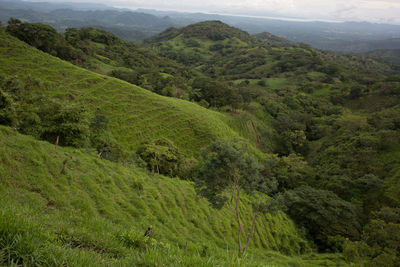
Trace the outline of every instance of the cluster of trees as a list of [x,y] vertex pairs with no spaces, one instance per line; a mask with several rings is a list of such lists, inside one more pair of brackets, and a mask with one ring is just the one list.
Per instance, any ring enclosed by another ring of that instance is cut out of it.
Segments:
[[0,124],[9,126],[24,134],[30,135],[38,139],[63,146],[70,146],[84,148],[92,148],[96,150],[99,157],[115,161],[118,161],[127,158],[127,153],[117,143],[113,136],[108,130],[108,120],[100,111],[92,117],[89,114],[81,104],[74,101],[63,99],[54,99],[40,92],[46,90],[40,81],[27,77],[24,80],[17,77],[12,77],[0,76]]
[[198,162],[195,158],[191,157],[187,158],[170,140],[166,139],[158,139],[152,141],[146,142],[140,145],[136,152],[140,159],[144,161],[147,167],[153,174],[156,173],[161,174],[172,177],[180,177],[184,179],[193,179],[197,166]]
[[8,21],[8,25],[6,29],[7,32],[25,42],[45,52],[53,55],[65,60],[78,63],[82,63],[85,59],[85,56],[83,52],[77,49],[72,46],[65,40],[63,36],[50,26],[38,23],[24,23],[17,19],[12,18]]
[[[187,50],[169,45],[167,41],[179,35],[178,30],[173,30],[174,34],[164,36],[156,45],[162,55],[178,60],[189,66],[196,66],[207,78],[194,79],[190,93],[190,99],[208,106],[220,108],[230,106],[237,110],[250,113],[258,119],[270,121],[269,128],[258,128],[262,142],[269,145],[268,150],[277,154],[258,161],[260,169],[252,170],[252,174],[259,173],[269,186],[267,192],[274,197],[281,208],[291,216],[321,251],[347,251],[350,258],[355,259],[354,253],[367,254],[361,251],[366,246],[373,247],[377,244],[365,237],[371,233],[372,225],[386,229],[388,222],[377,224],[374,220],[385,220],[371,216],[381,210],[395,208],[397,204],[385,201],[385,180],[395,165],[382,162],[379,157],[399,146],[398,121],[398,101],[391,99],[377,107],[363,107],[361,116],[345,110],[352,101],[361,102],[368,98],[370,102],[383,96],[396,95],[399,87],[398,79],[394,76],[387,78],[383,74],[384,67],[349,56],[341,56],[315,50],[308,47],[288,44],[284,47],[276,47],[269,43],[263,44],[251,42],[244,48],[232,46],[217,41],[206,52],[198,43],[203,37],[190,36],[185,45],[194,51],[192,59],[180,58],[178,54]],[[215,202],[224,202],[222,191],[228,183],[231,188],[237,188],[235,184],[235,167],[230,165],[229,154],[236,149],[222,149],[223,145],[212,144],[202,157],[197,177],[201,182],[200,191]],[[270,89],[263,80],[256,86],[249,83],[234,85],[226,80],[283,77],[292,81],[291,88]],[[386,245],[381,244],[379,249],[370,251],[363,261],[377,262],[392,256],[390,266],[395,266],[396,253],[385,250]],[[233,173],[227,171],[219,173],[217,163],[221,161],[220,153],[226,154],[225,163]],[[322,96],[313,96],[314,90],[329,88],[327,94]],[[259,178],[246,174],[256,184]],[[258,103],[261,108],[255,108],[254,102]],[[380,230],[382,235],[387,230]],[[316,73],[314,77],[307,74]],[[241,190],[246,187],[242,183]],[[230,50],[229,55],[224,52]]]
[[243,98],[240,91],[235,87],[231,86],[224,82],[205,77],[195,79],[191,85],[193,89],[190,93],[190,100],[206,103],[206,106],[217,107],[230,106],[233,110],[237,109],[241,107],[243,103]]
[[188,87],[188,83],[187,79],[190,74],[181,66],[175,62],[155,55],[151,50],[140,47],[133,43],[125,42],[114,35],[104,31],[88,27],[80,29],[72,28],[67,29],[64,34],[60,34],[53,28],[47,25],[36,23],[24,23],[17,19],[10,18],[6,29],[8,33],[33,46],[45,52],[83,67],[96,70],[97,66],[96,60],[100,60],[107,64],[117,64],[121,69],[111,71],[108,75],[118,78],[152,91],[158,94],[180,98],[187,98]]

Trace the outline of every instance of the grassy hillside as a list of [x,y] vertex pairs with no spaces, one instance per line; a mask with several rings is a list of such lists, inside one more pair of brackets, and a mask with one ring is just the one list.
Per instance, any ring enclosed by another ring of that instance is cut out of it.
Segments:
[[97,74],[91,72],[72,65],[35,49],[24,43],[0,31],[0,72],[10,76],[17,76],[23,78],[29,76],[39,81],[46,90],[45,94],[83,104],[91,114],[100,109],[110,121],[110,128],[119,143],[129,150],[133,150],[142,142],[163,137],[170,139],[187,154],[196,154],[198,150],[211,140],[217,138],[230,138],[238,136],[225,122],[227,117],[219,113],[208,110],[189,102],[157,95],[148,91],[120,80]]
[[[240,264],[235,257],[235,240],[237,227],[231,215],[231,207],[227,206],[220,211],[212,209],[207,201],[197,196],[191,183],[159,176],[150,176],[147,172],[132,165],[124,166],[100,159],[95,155],[75,149],[63,148],[55,149],[54,145],[17,134],[14,130],[2,127],[0,136],[1,150],[0,155],[1,199],[0,260],[4,263],[23,263],[29,265],[61,265],[84,266],[96,264],[117,265],[149,264],[190,265],[206,265],[210,266]],[[170,139],[187,154],[195,154],[214,138],[233,138],[239,135],[226,124],[231,121],[227,116],[208,110],[189,102],[160,96],[122,81],[90,72],[43,53],[1,32],[1,70],[4,75],[36,80],[43,94],[83,104],[90,113],[100,110],[110,119],[110,129],[121,145],[133,150],[142,142],[162,137]],[[256,228],[257,237],[253,239],[254,254],[249,255],[246,264],[257,266],[273,257],[274,261],[286,263],[304,261],[268,252],[264,249],[276,250],[286,254],[294,254],[309,251],[309,245],[296,228],[293,222],[283,214],[262,216]],[[241,212],[244,222],[251,211],[248,197],[242,200]],[[154,226],[154,240],[147,241],[141,237],[149,224]]]
[[[90,28],[68,31],[64,38],[90,58],[86,61],[103,68],[103,74],[115,69],[114,76],[142,86],[159,94],[188,99],[196,103],[161,96],[120,80],[87,71],[40,52],[3,33],[0,34],[0,70],[5,75],[0,78],[0,123],[50,143],[38,143],[5,127],[3,136],[5,184],[4,216],[8,221],[22,210],[28,214],[37,214],[28,223],[50,226],[45,235],[27,236],[33,240],[21,245],[25,249],[36,242],[42,244],[53,240],[54,246],[43,245],[43,251],[33,249],[36,263],[43,257],[47,263],[54,250],[60,250],[65,259],[71,260],[64,250],[67,244],[75,254],[88,250],[105,263],[126,265],[130,264],[213,265],[265,265],[267,257],[281,265],[329,265],[342,257],[359,265],[395,266],[399,259],[400,217],[398,184],[400,108],[399,102],[400,82],[395,70],[388,65],[371,59],[316,50],[302,44],[291,44],[267,34],[255,38],[220,22],[202,22],[182,29],[171,29],[148,41],[154,51],[126,43],[107,33]],[[143,159],[151,171],[175,177],[192,178],[199,193],[215,204],[227,196],[226,200],[239,198],[240,192],[249,193],[240,202],[240,213],[247,231],[250,206],[261,212],[274,214],[276,208],[285,211],[301,230],[301,235],[281,212],[276,216],[263,216],[259,222],[251,251],[240,264],[233,255],[236,223],[232,221],[232,200],[227,202],[222,210],[215,210],[196,194],[192,183],[149,174],[137,166],[144,166]],[[11,260],[18,260],[17,226],[25,223],[5,221],[3,243],[12,249],[0,253]],[[307,252],[310,246],[322,252],[334,252],[343,254],[302,256],[315,262],[266,253],[269,248],[287,254]],[[76,220],[75,215],[85,218],[96,218],[107,226],[94,229],[88,222]],[[149,240],[143,237],[143,232],[150,224],[160,231]],[[53,208],[67,221],[75,224],[54,223]],[[60,136],[62,146],[71,145],[82,149],[56,149],[53,144]],[[24,35],[26,25],[14,20],[15,33]],[[20,199],[37,207],[46,206],[45,211],[27,206],[19,208]],[[257,191],[273,197],[266,201],[256,201]],[[231,139],[241,137],[244,141],[229,142],[215,139]],[[23,234],[39,227],[21,228]],[[48,31],[48,26],[30,25]],[[171,59],[167,60],[155,55],[153,51]],[[119,165],[101,159],[120,161]],[[171,139],[179,149],[169,142],[163,138]],[[200,148],[208,148],[199,156]],[[226,195],[232,188],[236,194]],[[277,225],[265,225],[275,220]],[[101,234],[92,237],[94,230]],[[83,105],[89,114],[81,110]]]
[[[58,148],[46,142],[37,141],[30,137],[21,135],[9,128],[0,126],[0,185],[0,263],[24,263],[28,265],[53,266],[57,265],[80,266],[109,265],[128,266],[136,265],[197,266],[240,266],[240,262],[235,256],[236,224],[232,215],[232,207],[229,205],[220,210],[213,209],[205,199],[197,196],[190,182],[149,174],[132,166],[122,166],[72,148]],[[256,226],[256,235],[252,242],[252,252],[245,257],[246,266],[304,266],[333,265],[338,258],[330,255],[320,256],[289,257],[266,251],[273,250],[291,254],[307,251],[308,245],[298,232],[292,221],[282,214],[275,216],[262,216]],[[153,241],[146,243],[140,238],[149,225],[153,226]],[[245,197],[240,205],[244,216],[251,210]],[[67,162],[65,172],[61,172],[65,158],[74,158]]]

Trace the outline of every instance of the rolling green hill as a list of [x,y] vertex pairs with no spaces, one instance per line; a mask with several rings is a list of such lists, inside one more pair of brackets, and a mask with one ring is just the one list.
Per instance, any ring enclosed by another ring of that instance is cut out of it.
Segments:
[[213,78],[224,79],[230,81],[236,81],[242,79],[255,79],[260,80],[272,78],[285,78],[293,87],[303,83],[307,72],[320,72],[342,80],[348,79],[349,73],[357,69],[357,72],[376,77],[380,74],[392,71],[386,64],[382,64],[373,60],[354,56],[346,56],[311,48],[307,45],[294,43],[267,33],[251,36],[245,32],[227,25],[218,21],[206,21],[178,29],[172,28],[144,41],[149,45],[160,55],[175,60],[188,66],[195,67],[203,73]]
[[[108,33],[91,28],[69,30],[60,40],[87,55],[87,62],[74,62],[99,73],[78,67],[39,51],[0,31],[0,123],[11,126],[0,128],[0,140],[5,153],[0,154],[4,201],[0,202],[5,217],[0,242],[9,249],[0,250],[0,259],[9,264],[15,261],[80,265],[94,258],[106,265],[137,265],[284,266],[375,265],[396,266],[399,257],[400,220],[398,174],[399,167],[400,87],[399,74],[389,65],[372,59],[317,50],[303,44],[289,43],[268,34],[255,37],[217,21],[196,23],[181,29],[170,29],[147,41],[144,46],[127,43]],[[46,46],[52,35],[33,39],[22,30],[26,27],[41,28],[47,33],[55,31],[44,25],[29,25],[13,20],[7,30],[20,38],[49,53],[55,53]],[[240,219],[234,220],[235,208],[243,223],[242,240],[251,228],[250,212],[256,210],[262,214],[254,229],[256,237],[245,254],[235,242],[241,228]],[[143,237],[144,230],[150,225],[154,225],[152,238]],[[210,204],[226,203],[220,211]],[[134,84],[153,85],[145,90]],[[313,251],[335,254],[304,254]],[[113,75],[130,83],[103,74]],[[50,142],[35,141],[33,137]],[[58,250],[61,257],[53,257]]]
[[[214,210],[207,201],[196,194],[191,183],[175,179],[149,175],[145,170],[132,165],[124,165],[100,159],[92,152],[70,148],[56,148],[52,144],[36,141],[31,137],[21,135],[10,128],[2,127],[0,137],[1,148],[0,171],[1,182],[0,261],[7,264],[46,265],[63,265],[80,266],[97,264],[116,265],[156,264],[209,266],[241,264],[235,256],[235,240],[237,227],[231,215],[231,209],[228,205],[220,211]],[[92,114],[99,110],[110,120],[110,129],[120,145],[132,151],[142,142],[162,138],[169,138],[187,155],[197,155],[199,150],[215,138],[234,138],[240,136],[227,125],[232,119],[223,114],[208,110],[190,102],[160,96],[128,83],[82,69],[35,49],[3,32],[0,32],[1,70],[3,76],[32,79],[42,86],[34,87],[50,97],[81,104]],[[337,256],[310,256],[314,261],[288,257],[266,250],[273,250],[288,254],[296,254],[310,251],[310,246],[286,214],[262,216],[256,228],[257,238],[253,239],[254,254],[250,254],[246,264],[257,266],[266,261],[287,264],[293,262],[305,266],[317,260],[333,264]],[[150,223],[154,228],[154,238],[149,241],[140,237]],[[247,197],[242,200],[243,222],[251,209]]]
[[[54,145],[21,135],[9,128],[0,126],[0,185],[0,263],[16,263],[30,265],[52,266],[65,264],[69,266],[92,266],[102,263],[108,266],[156,265],[161,264],[187,266],[226,266],[239,265],[240,261],[233,256],[235,252],[236,226],[230,204],[221,210],[214,210],[205,199],[196,195],[192,183],[172,178],[152,175],[134,166],[124,166],[101,159],[77,149],[67,148],[60,148],[56,150]],[[311,266],[297,257],[292,258],[266,251],[273,250],[292,255],[309,250],[309,245],[299,233],[292,221],[283,214],[275,216],[266,215],[260,218],[256,227],[257,237],[253,239],[254,254],[250,254],[248,260],[249,266],[267,265],[276,262],[286,264],[295,263],[301,266]],[[140,243],[142,235],[149,225],[153,226],[154,241],[150,244]],[[243,199],[241,206],[244,222],[250,209],[247,198]],[[61,172],[64,160],[69,158],[65,170]],[[321,262],[331,263],[329,257]]]
[[180,148],[188,154],[197,154],[199,149],[213,139],[218,138],[232,138],[239,135],[225,123],[229,119],[225,115],[205,109],[193,103],[173,98],[163,97],[123,81],[94,73],[75,66],[37,50],[0,31],[0,49],[2,56],[0,60],[0,71],[9,76],[18,76],[22,78],[28,75],[44,84],[47,94],[57,98],[65,99],[83,104],[90,113],[94,114],[96,110],[101,110],[110,121],[110,128],[119,143],[129,150],[134,150],[141,142],[153,140],[162,137],[170,139]]

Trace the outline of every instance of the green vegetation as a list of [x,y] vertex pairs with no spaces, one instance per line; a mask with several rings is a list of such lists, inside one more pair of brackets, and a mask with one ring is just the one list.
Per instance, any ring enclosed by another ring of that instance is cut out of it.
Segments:
[[[255,227],[256,233],[251,242],[252,250],[241,260],[236,257],[236,236],[237,226],[233,217],[232,206],[226,205],[222,210],[216,210],[210,206],[207,200],[197,195],[191,182],[151,174],[132,165],[122,165],[100,159],[95,155],[73,148],[58,148],[46,142],[35,141],[32,137],[22,136],[12,129],[0,126],[0,163],[1,183],[0,250],[2,264],[53,265],[94,265],[102,262],[107,265],[151,265],[156,264],[177,265],[226,266],[239,265],[243,260],[250,266],[283,264],[288,265],[292,262],[302,266],[309,266],[313,261],[304,260],[296,256],[292,258],[273,253],[266,253],[266,250],[274,250],[293,255],[308,250],[308,244],[299,234],[293,222],[283,214],[275,215],[261,215]],[[251,210],[248,197],[243,196],[240,205],[242,221],[248,223]],[[149,240],[143,239],[143,234],[148,225],[153,225],[153,232]],[[71,159],[66,166],[65,173],[61,172],[63,161],[67,158]],[[338,259],[333,258],[322,261],[333,264]]]
[[[0,123],[11,128],[1,128],[0,142],[5,149],[0,155],[3,198],[0,211],[4,213],[4,223],[0,224],[0,259],[4,264],[49,265],[82,265],[90,259],[110,265],[167,265],[322,266],[351,264],[397,266],[400,257],[398,245],[399,212],[400,82],[398,73],[389,65],[371,59],[316,50],[302,44],[291,43],[270,34],[254,36],[216,21],[198,23],[182,29],[172,28],[140,45],[125,42],[106,32],[92,28],[68,29],[63,36],[47,26],[15,21],[8,26],[7,31],[41,50],[62,58],[57,45],[61,43],[82,55],[81,60],[68,60],[76,66],[37,50],[0,30]],[[43,39],[23,33],[23,27],[45,33]],[[142,235],[149,225],[153,226],[152,234]]]
[[[166,138],[171,140],[183,151],[188,154],[198,154],[198,150],[214,138],[223,138],[239,136],[223,121],[227,120],[225,115],[205,109],[195,104],[172,98],[162,97],[130,84],[109,77],[96,74],[76,67],[32,48],[14,39],[3,32],[0,32],[1,39],[0,48],[2,54],[1,61],[1,71],[7,75],[18,76],[22,83],[29,75],[43,86],[32,88],[53,98],[84,106],[91,118],[95,116],[96,111],[101,111],[109,121],[108,128],[119,144],[124,146],[128,150],[135,150],[141,143],[161,138]],[[57,142],[54,137],[53,143]]]

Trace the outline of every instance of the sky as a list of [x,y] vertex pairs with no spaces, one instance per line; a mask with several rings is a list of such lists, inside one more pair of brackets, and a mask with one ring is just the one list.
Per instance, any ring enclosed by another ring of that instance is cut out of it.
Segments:
[[112,6],[129,8],[133,9],[142,8],[148,8],[162,10],[170,10],[196,12],[205,12],[210,13],[261,16],[276,17],[274,16],[322,20],[345,21],[366,21],[380,23],[400,24],[400,0],[219,0],[135,0],[116,0],[112,1],[106,0],[49,0],[60,2],[90,2],[103,3]]

